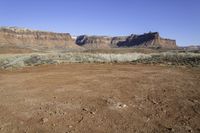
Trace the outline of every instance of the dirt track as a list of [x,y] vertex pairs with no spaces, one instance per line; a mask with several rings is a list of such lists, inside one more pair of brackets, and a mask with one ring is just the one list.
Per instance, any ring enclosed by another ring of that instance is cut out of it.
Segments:
[[70,132],[74,133],[109,133],[160,132],[178,132],[182,133],[187,132],[200,132],[200,70],[197,68],[177,68],[161,66],[139,65],[135,65],[87,64],[68,64],[66,65],[56,65],[27,68],[10,72],[0,71],[0,132],[13,133],[33,132],[44,133],[56,132],[57,133],[66,133]]

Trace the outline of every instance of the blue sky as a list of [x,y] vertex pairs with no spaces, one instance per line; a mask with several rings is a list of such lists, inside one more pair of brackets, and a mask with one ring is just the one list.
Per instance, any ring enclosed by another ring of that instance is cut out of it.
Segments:
[[121,35],[128,35],[133,33],[138,34],[151,31],[156,31],[160,32],[161,36],[169,38],[176,39],[178,45],[200,44],[200,0],[0,0],[0,26],[12,26],[25,27],[35,29],[59,32],[68,32],[73,35],[79,35],[83,34],[94,35],[108,35],[112,36]]

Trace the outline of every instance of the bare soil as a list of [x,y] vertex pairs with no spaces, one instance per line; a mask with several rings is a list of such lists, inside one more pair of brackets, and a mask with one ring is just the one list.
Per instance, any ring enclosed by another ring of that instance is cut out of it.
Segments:
[[124,64],[67,64],[65,65],[52,65],[27,68],[11,71],[0,71],[0,132],[3,133],[67,133],[128,133],[141,132],[147,133],[175,132],[183,133],[192,132],[200,132],[200,72],[199,68],[183,68],[164,66],[138,65]]

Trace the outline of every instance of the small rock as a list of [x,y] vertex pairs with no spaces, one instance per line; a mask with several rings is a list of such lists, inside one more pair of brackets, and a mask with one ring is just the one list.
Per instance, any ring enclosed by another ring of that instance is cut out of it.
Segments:
[[185,127],[188,132],[191,133],[193,132],[193,129],[191,127],[187,126]]
[[84,108],[81,110],[88,112],[89,110],[90,109]]
[[94,115],[96,113],[91,111],[91,112],[89,113]]
[[55,113],[53,114],[58,114],[60,112],[57,110],[53,112]]
[[127,107],[127,105],[123,104],[122,107],[123,108]]
[[172,132],[174,132],[174,129],[170,127],[166,127],[166,129]]
[[44,123],[48,122],[48,118],[43,118],[40,120]]
[[88,112],[89,112],[89,113],[94,115],[96,113],[92,111],[91,112],[88,108],[84,108],[81,110]]
[[149,122],[150,120],[150,118],[147,118],[146,122]]
[[117,106],[119,108],[126,108],[128,106],[126,104],[118,103]]

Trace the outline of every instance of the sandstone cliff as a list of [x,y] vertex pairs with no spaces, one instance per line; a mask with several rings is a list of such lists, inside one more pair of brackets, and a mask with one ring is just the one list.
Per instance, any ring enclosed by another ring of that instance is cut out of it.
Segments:
[[118,46],[117,44],[121,42],[124,42],[125,41],[127,37],[116,37],[100,36],[93,36],[81,35],[83,36],[78,36],[76,40],[76,44],[78,44],[78,45],[86,48],[87,49],[98,49],[113,48],[117,48]]
[[4,27],[0,28],[0,47],[10,47],[27,48],[43,50],[54,49],[79,49],[80,47],[76,45],[70,34],[66,33],[56,33],[50,32],[38,31],[26,29],[19,28],[13,27]]
[[165,48],[176,48],[176,42],[175,40],[165,39],[160,37],[159,33],[155,32],[156,33],[148,33],[141,35],[133,35],[133,34],[129,36],[115,37],[96,36],[90,36],[82,35],[84,36],[79,36],[76,41],[77,44],[86,48],[91,48],[91,49],[95,48],[99,49],[98,48],[104,49],[105,48],[113,48],[132,47],[146,47]]
[[[89,49],[103,49],[118,48],[122,48],[127,47],[125,48],[134,47],[145,47],[166,48],[176,48],[176,42],[175,40],[165,39],[160,37],[159,33],[155,32],[156,33],[148,33],[141,35],[120,36],[116,37],[100,36],[90,36],[84,35],[76,37],[74,35],[73,37],[68,33],[58,33],[39,31],[13,27],[4,27],[0,28],[0,52],[5,51],[4,48],[25,48],[37,50],[65,50],[65,51]],[[12,49],[13,52],[16,49]]]
[[164,48],[174,48],[178,47],[176,45],[176,41],[174,40],[167,39],[161,38],[158,32],[150,33],[152,32],[141,35],[133,35],[133,34],[126,39],[126,41],[119,43],[118,44],[119,47],[136,47],[134,46],[141,47],[147,47]]
[[104,36],[93,36],[81,35],[83,36],[78,36],[76,40],[76,44],[78,44],[78,45],[83,47],[87,49],[105,49],[110,48],[110,43],[112,38]]

